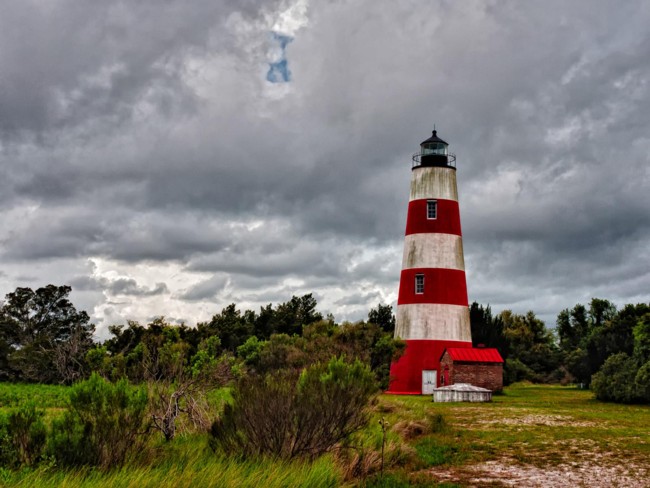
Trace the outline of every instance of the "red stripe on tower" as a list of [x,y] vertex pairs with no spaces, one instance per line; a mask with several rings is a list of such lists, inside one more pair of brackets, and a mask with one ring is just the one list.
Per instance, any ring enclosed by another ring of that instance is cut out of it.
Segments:
[[465,275],[464,271],[454,269],[434,268],[415,268],[401,270],[400,285],[398,300],[398,305],[419,303],[446,304],[468,306],[468,301]]
[[388,393],[401,394],[413,394],[430,393],[438,383],[441,355],[447,347],[472,347],[468,303],[456,178],[455,156],[448,153],[448,144],[434,134],[421,144],[421,151],[413,157],[413,167],[397,311],[396,337],[405,340],[407,344],[405,354],[391,366],[391,380]]
[[[462,236],[461,230],[459,208],[457,201],[442,199],[420,199],[409,202],[406,227],[406,235],[425,233],[435,233],[452,234]],[[436,218],[428,218],[428,206],[436,207]]]

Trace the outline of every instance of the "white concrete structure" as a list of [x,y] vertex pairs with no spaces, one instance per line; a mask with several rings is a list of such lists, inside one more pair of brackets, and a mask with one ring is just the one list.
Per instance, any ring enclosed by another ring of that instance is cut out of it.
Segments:
[[492,399],[492,392],[491,390],[475,386],[465,383],[459,383],[455,384],[434,389],[433,394],[433,402],[490,402]]

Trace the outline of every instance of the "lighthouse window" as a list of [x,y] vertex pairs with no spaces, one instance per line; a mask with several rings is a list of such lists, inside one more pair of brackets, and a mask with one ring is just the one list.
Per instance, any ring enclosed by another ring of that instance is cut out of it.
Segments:
[[437,201],[435,200],[428,200],[427,203],[427,219],[437,219]]
[[415,276],[415,293],[418,294],[423,294],[424,292],[424,276],[423,274],[419,274]]
[[443,143],[426,143],[421,146],[421,155],[447,155],[447,145]]

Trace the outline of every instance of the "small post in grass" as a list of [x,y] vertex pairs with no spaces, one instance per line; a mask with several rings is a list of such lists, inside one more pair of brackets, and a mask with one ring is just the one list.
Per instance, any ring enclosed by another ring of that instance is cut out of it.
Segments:
[[379,421],[380,426],[381,424],[382,432],[382,436],[381,457],[381,461],[380,476],[383,480],[384,462],[384,451],[386,439],[386,434],[387,428],[389,424],[385,419],[383,416]]

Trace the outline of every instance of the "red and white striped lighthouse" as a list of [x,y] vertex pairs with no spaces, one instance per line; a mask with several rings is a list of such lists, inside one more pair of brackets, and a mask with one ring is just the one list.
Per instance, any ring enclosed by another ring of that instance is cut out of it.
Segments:
[[440,359],[446,347],[472,347],[471,334],[456,178],[455,156],[448,153],[448,144],[437,136],[435,129],[430,138],[421,143],[421,151],[413,156],[413,163],[402,266],[398,298],[395,337],[407,341],[406,353],[391,366],[391,380],[388,393],[401,394],[429,394],[437,386],[441,386]]

